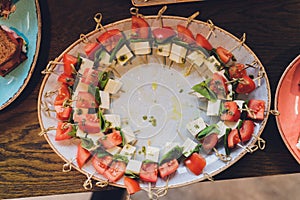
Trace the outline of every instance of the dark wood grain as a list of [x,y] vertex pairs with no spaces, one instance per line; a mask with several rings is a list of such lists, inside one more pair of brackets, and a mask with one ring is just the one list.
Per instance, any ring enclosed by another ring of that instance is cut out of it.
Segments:
[[[41,72],[45,67],[47,62],[54,59],[65,49],[77,39],[81,33],[87,33],[93,30],[95,26],[93,19],[94,14],[100,11],[103,15],[103,25],[130,17],[129,9],[132,5],[129,0],[88,0],[84,1],[66,0],[40,1],[42,16],[42,41],[38,64],[31,80],[23,93],[17,100],[4,110],[0,112],[0,198],[9,198],[79,192],[85,191],[82,187],[85,176],[74,170],[68,173],[61,172],[63,161],[54,153],[43,137],[38,136],[40,129],[37,116],[37,99],[42,77]],[[300,39],[299,35],[300,27],[300,2],[296,0],[277,0],[253,1],[248,0],[242,1],[238,0],[224,1],[207,0],[203,2],[168,5],[167,15],[189,16],[196,11],[200,11],[201,15],[196,18],[205,21],[210,19],[218,26],[239,37],[245,32],[247,33],[246,43],[257,55],[265,67],[270,81],[273,103],[276,87],[281,75],[287,66],[300,52]],[[280,174],[300,173],[300,166],[291,155],[284,144],[278,131],[274,117],[270,116],[262,136],[267,142],[267,146],[265,150],[246,155],[238,162],[228,169],[214,177],[217,180]],[[161,6],[140,8],[140,12],[146,15],[157,13]],[[104,189],[117,189],[112,186]]]

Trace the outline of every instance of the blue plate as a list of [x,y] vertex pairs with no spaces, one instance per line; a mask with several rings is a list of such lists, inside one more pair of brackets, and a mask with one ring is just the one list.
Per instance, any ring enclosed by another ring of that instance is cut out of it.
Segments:
[[29,81],[34,69],[37,60],[39,49],[41,37],[41,27],[40,10],[38,0],[20,0],[15,3],[16,7],[16,11],[10,15],[8,19],[0,18],[0,25],[5,25],[16,31],[20,35],[25,39],[28,44],[27,55],[27,59],[15,69],[8,74],[4,77],[0,77],[0,111],[6,107],[16,99],[24,89]]

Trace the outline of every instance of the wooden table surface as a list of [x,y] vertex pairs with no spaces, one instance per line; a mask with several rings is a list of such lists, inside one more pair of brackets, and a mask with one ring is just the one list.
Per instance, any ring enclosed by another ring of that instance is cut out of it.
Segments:
[[[94,14],[100,11],[103,15],[102,24],[108,24],[131,16],[129,10],[132,5],[130,0],[88,0],[84,1],[74,0],[49,0],[40,2],[42,21],[42,41],[38,62],[31,80],[22,95],[8,107],[0,112],[0,198],[9,198],[79,192],[85,191],[82,186],[86,177],[75,170],[64,174],[61,169],[64,163],[54,152],[43,137],[37,136],[40,131],[37,110],[37,100],[42,78],[41,72],[45,67],[48,61],[53,60],[65,49],[71,44],[78,39],[81,33],[87,33],[93,30],[95,26],[93,18]],[[283,72],[287,66],[300,52],[300,13],[300,2],[296,0],[266,0],[262,1],[238,0],[209,0],[201,2],[174,4],[168,6],[165,15],[175,15],[187,17],[195,12],[200,10],[199,20],[206,21],[210,19],[218,26],[237,36],[241,36],[245,31],[247,35],[246,44],[252,49],[262,62],[267,72],[270,82],[273,104],[277,84]],[[291,155],[282,140],[276,125],[274,115],[270,117],[261,137],[267,141],[266,149],[252,154],[247,154],[239,161],[228,169],[214,177],[215,180],[282,174],[300,173],[300,166]],[[141,7],[139,11],[145,15],[155,15],[162,6]],[[115,189],[113,186],[105,189]]]

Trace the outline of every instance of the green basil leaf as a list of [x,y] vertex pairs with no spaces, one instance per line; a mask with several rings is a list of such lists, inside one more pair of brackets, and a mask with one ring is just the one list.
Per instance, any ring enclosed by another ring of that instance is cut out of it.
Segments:
[[105,87],[109,79],[109,75],[108,72],[101,72],[99,75],[99,79],[98,77],[99,81],[99,86],[100,88],[98,89],[103,90],[104,90]]
[[102,132],[106,132],[105,131],[107,127],[107,124],[104,116],[101,110],[99,109],[98,113],[99,123],[100,128]]
[[112,62],[116,57],[117,52],[121,49],[122,46],[126,44],[126,42],[125,38],[121,38],[118,42],[114,49],[113,49],[111,53],[109,62]]
[[163,154],[162,158],[160,162],[160,166],[161,165],[174,159],[179,159],[182,155],[183,148],[178,146],[175,147],[164,155]]
[[123,155],[117,154],[116,153],[113,157],[114,162],[115,161],[118,161],[123,162],[127,164],[129,161],[127,157]]
[[224,139],[224,146],[226,155],[229,156],[230,154],[230,150],[228,146],[228,136],[231,131],[231,128],[227,128],[225,132]]
[[77,127],[78,126],[72,125],[72,131],[71,131],[67,134],[72,137],[76,137]]
[[198,141],[199,140],[200,141],[202,139],[206,136],[212,133],[216,133],[219,134],[220,130],[218,128],[217,124],[213,124],[209,126],[208,126],[199,132],[196,137]]
[[208,86],[207,82],[211,80],[210,79],[208,80],[207,80],[193,86],[192,89],[196,92],[197,92],[206,98],[210,101],[215,102],[217,100],[217,96],[216,95]]
[[84,149],[89,150],[90,150],[95,146],[93,140],[89,138],[81,138],[81,145]]
[[138,179],[139,177],[140,176],[130,171],[126,170],[125,172],[125,176],[133,179]]

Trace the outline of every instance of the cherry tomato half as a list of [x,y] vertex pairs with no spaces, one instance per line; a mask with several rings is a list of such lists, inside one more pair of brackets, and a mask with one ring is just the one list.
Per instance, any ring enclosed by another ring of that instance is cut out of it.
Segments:
[[227,63],[233,58],[233,54],[226,49],[222,47],[217,47],[216,51],[220,58],[222,62],[226,64]]
[[201,174],[203,170],[206,165],[206,160],[201,155],[197,153],[193,153],[193,154],[186,159],[185,159],[184,163],[187,168],[194,174],[196,175],[200,175]]
[[227,101],[229,102],[224,102],[224,105],[223,103],[225,110],[226,111],[221,114],[221,120],[228,121],[235,121],[235,122],[239,120],[240,118],[241,113],[238,106],[236,102],[232,101]]
[[174,159],[170,161],[165,163],[160,166],[159,167],[159,173],[161,178],[164,178],[169,175],[175,172],[179,166],[179,164],[177,160],[178,159]]
[[96,102],[95,97],[94,95],[88,92],[80,91],[79,91],[77,96],[76,105],[77,108],[96,108],[98,107],[98,103]]
[[157,181],[158,177],[158,164],[154,162],[143,162],[143,163],[140,170],[140,178],[142,181],[154,183]]
[[186,27],[181,25],[177,25],[178,37],[183,41],[189,44],[191,44],[195,43],[195,39],[193,35],[193,34],[190,29],[186,28]]
[[58,94],[55,99],[54,104],[55,105],[63,105],[63,103],[67,100],[71,98],[71,94],[67,84],[61,84],[61,86],[58,91]]
[[77,163],[80,169],[81,168],[83,167],[83,166],[87,161],[91,155],[90,152],[82,147],[81,144],[79,144],[77,150],[77,155],[76,157]]
[[126,167],[126,163],[121,161],[113,161],[111,165],[109,167],[104,173],[104,177],[106,177],[109,181],[114,182],[118,181],[125,173]]
[[94,60],[94,55],[97,50],[101,48],[101,44],[100,44],[97,42],[91,42],[93,43],[89,43],[84,46],[84,50],[89,59]]
[[146,39],[149,38],[150,32],[149,24],[147,22],[144,18],[140,17],[134,15],[133,17],[132,15],[132,27],[133,37],[136,38]]
[[69,134],[73,129],[72,125],[69,123],[64,122],[60,121],[59,120],[56,131],[55,141],[59,141],[64,140],[72,138],[71,137]]
[[231,79],[236,78],[242,78],[242,77],[247,75],[247,72],[245,68],[244,64],[237,63],[229,67],[229,75]]
[[249,99],[248,105],[247,103],[249,110],[250,108],[250,112],[248,112],[247,117],[257,120],[262,120],[264,119],[265,105],[265,101],[261,100],[259,100],[251,99],[250,101]]
[[157,28],[152,31],[153,33],[154,38],[159,42],[161,42],[161,43],[172,37],[176,35],[176,32],[170,27],[165,27],[161,28]]
[[199,33],[196,35],[196,41],[197,45],[198,45],[204,48],[209,51],[211,51],[213,48],[211,44],[209,42],[204,36]]
[[214,72],[212,79],[209,83],[208,85],[211,90],[216,94],[219,99],[226,99],[228,92],[228,88],[226,82],[227,81],[224,76],[216,72],[215,74]]
[[117,146],[121,144],[122,144],[123,139],[122,138],[120,131],[114,130],[113,132],[106,135],[107,139],[108,140],[115,146]]
[[121,31],[118,29],[111,29],[101,34],[97,39],[97,41],[103,45],[108,52],[110,52],[115,48],[119,41],[123,36]]
[[243,123],[241,128],[240,129],[240,133],[242,141],[242,142],[246,142],[251,139],[252,136],[254,132],[254,122],[250,120],[245,120]]
[[240,94],[248,94],[254,90],[255,90],[256,86],[254,82],[250,77],[246,75],[247,76],[243,76],[239,82],[236,89],[236,92]]
[[58,119],[62,121],[69,121],[69,120],[71,116],[72,111],[72,107],[60,105],[55,105],[56,117]]
[[241,141],[239,137],[239,134],[237,129],[233,129],[233,131],[232,129],[228,136],[227,141],[228,148],[234,148],[236,144],[237,144]]
[[70,76],[64,73],[60,75],[59,76],[57,80],[60,82],[70,86],[73,86],[75,81],[72,75]]
[[113,159],[112,156],[109,155],[101,157],[102,158],[97,157],[97,156],[96,154],[93,158],[92,163],[97,172],[102,175],[103,173],[104,175],[105,170],[108,169],[108,168],[111,163]]
[[[85,114],[81,115],[77,115],[76,117],[76,121],[78,124],[79,129],[87,133],[99,133],[100,131],[99,120],[97,116],[97,114]],[[75,122],[75,119],[74,120]]]
[[128,194],[133,194],[141,190],[139,183],[137,180],[127,177],[124,177],[124,184],[127,190]]
[[69,76],[70,76],[74,73],[75,73],[74,69],[77,62],[77,58],[73,56],[68,54],[64,54],[63,57],[64,69],[64,73]]

